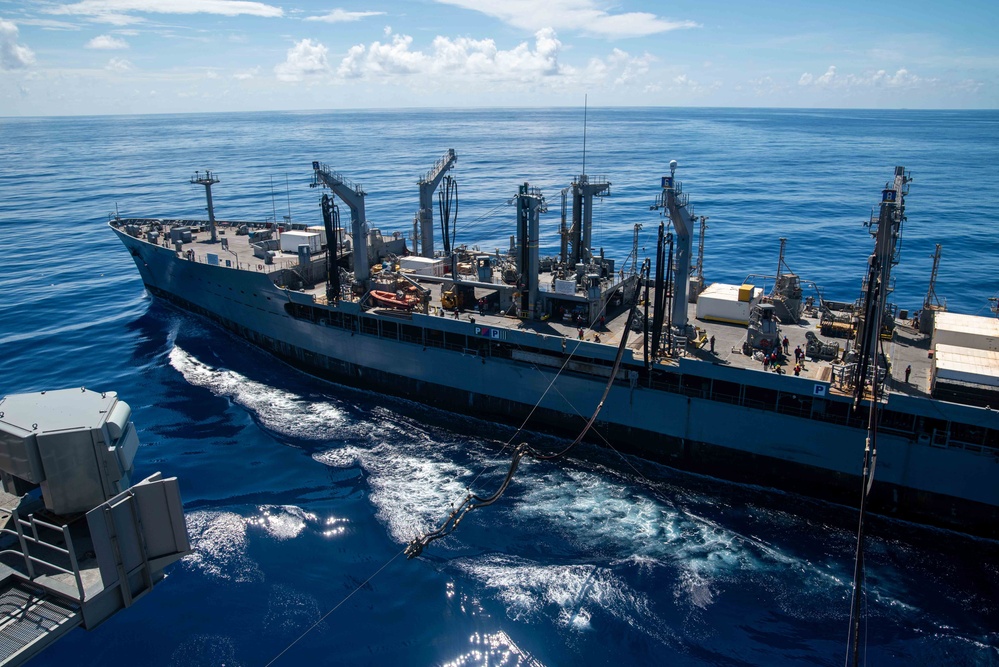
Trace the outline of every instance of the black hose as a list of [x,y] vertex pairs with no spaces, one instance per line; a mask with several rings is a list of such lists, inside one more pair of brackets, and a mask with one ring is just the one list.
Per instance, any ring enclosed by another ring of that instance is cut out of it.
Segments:
[[[528,456],[537,460],[551,461],[563,457],[572,449],[583,440],[594,424],[609,394],[620,368],[627,342],[631,321],[635,314],[640,297],[641,290],[636,286],[627,320],[624,327],[610,375],[600,400],[584,428],[572,442],[559,452],[552,454],[543,454],[534,449],[527,443],[521,443],[515,449],[509,470],[497,491],[487,497],[482,497],[469,491],[464,500],[450,512],[447,518],[438,528],[412,540],[404,551],[409,559],[417,557],[431,542],[446,536],[455,530],[465,515],[476,508],[488,506],[497,501],[507,489],[523,457]],[[643,270],[647,276],[649,264],[647,260]]]
[[[450,176],[446,176],[443,181],[442,188],[438,190],[438,208],[441,221],[442,240],[445,255],[449,255],[455,243],[456,233],[456,223],[458,207],[457,194],[457,181]],[[454,208],[452,217],[452,203]]]

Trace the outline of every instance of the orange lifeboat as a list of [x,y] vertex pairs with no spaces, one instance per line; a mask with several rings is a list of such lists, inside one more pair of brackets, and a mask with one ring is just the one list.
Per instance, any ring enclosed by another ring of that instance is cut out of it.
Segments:
[[403,309],[408,309],[412,308],[412,304],[404,298],[398,297],[395,293],[373,289],[370,293],[371,298],[380,304],[391,307]]

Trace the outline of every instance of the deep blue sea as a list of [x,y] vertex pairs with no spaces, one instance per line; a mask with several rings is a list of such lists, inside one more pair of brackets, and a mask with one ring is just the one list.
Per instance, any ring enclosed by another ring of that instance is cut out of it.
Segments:
[[[514,210],[505,203],[526,180],[549,196],[541,245],[556,252],[560,189],[583,169],[583,109],[502,109],[228,114],[0,119],[0,394],[80,386],[117,393],[132,406],[141,441],[134,480],[158,471],[179,477],[194,551],[150,595],[92,632],[76,630],[36,659],[34,665],[269,665],[341,665],[542,666],[575,665],[843,665],[846,654],[856,512],[794,496],[670,471],[596,447],[581,447],[568,462],[524,464],[501,502],[470,514],[456,533],[411,562],[400,554],[409,539],[441,521],[478,473],[475,490],[489,493],[508,466],[500,450],[512,428],[314,380],[193,316],[149,297],[129,256],[106,225],[109,212],[145,217],[204,217],[203,189],[187,183],[194,170],[213,169],[222,181],[213,190],[218,218],[319,222],[319,191],[309,188],[312,160],[322,160],[364,186],[371,226],[409,232],[418,203],[417,180],[448,147],[458,153],[458,243],[505,249],[514,230]],[[630,253],[634,223],[642,223],[641,248],[653,254],[659,213],[649,210],[671,158],[698,215],[709,215],[704,264],[707,281],[732,282],[776,271],[780,237],[787,237],[787,265],[836,301],[855,299],[872,240],[864,226],[897,164],[913,173],[894,301],[911,312],[927,291],[935,243],[944,246],[936,292],[954,311],[985,314],[999,287],[999,112],[691,109],[589,109],[585,171],[610,179],[612,194],[595,206],[594,241],[619,260]],[[864,639],[867,665],[999,665],[999,543],[878,519],[869,528]]]

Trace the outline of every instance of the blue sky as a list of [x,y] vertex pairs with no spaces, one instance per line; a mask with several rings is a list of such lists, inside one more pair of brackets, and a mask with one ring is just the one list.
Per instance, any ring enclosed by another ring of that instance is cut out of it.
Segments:
[[845,0],[819,3],[793,2],[585,0],[401,0],[260,2],[244,0],[103,0],[0,2],[0,116],[13,116],[389,107],[578,106],[585,93],[593,106],[688,106],[996,109],[999,102],[999,3],[972,1],[949,3]]

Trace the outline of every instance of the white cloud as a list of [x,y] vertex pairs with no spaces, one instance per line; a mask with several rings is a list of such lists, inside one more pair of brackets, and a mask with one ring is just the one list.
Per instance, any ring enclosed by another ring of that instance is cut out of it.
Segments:
[[840,90],[855,88],[885,87],[890,88],[913,88],[938,83],[933,79],[924,79],[911,73],[907,69],[902,68],[891,74],[884,70],[878,70],[865,75],[848,74],[844,75],[839,73],[836,66],[831,65],[823,75],[817,77],[809,73],[803,73],[797,82],[800,86]]
[[[753,94],[757,97],[767,97],[779,94],[783,94],[787,92],[786,87],[769,76],[765,76],[755,79],[751,79],[747,82]],[[741,90],[741,86],[736,88]]]
[[90,40],[84,48],[102,50],[115,50],[128,49],[129,45],[125,40],[119,39],[109,35],[100,35]]
[[307,17],[305,21],[318,21],[330,23],[352,22],[373,16],[385,15],[387,12],[379,11],[346,11],[337,7],[327,14],[322,16],[317,16]]
[[327,57],[328,48],[319,42],[313,43],[311,39],[303,39],[288,50],[285,62],[278,65],[274,68],[278,79],[284,81],[299,81],[307,78],[329,73],[330,69]]
[[903,68],[896,71],[895,75],[890,75],[884,70],[880,70],[873,75],[872,80],[875,85],[886,85],[890,87],[907,87],[918,86],[921,82],[920,77],[913,75]]
[[254,78],[260,74],[260,67],[254,67],[254,68],[246,70],[239,71],[233,74],[233,78],[240,80],[249,80]]
[[128,60],[121,58],[111,58],[105,68],[110,71],[117,72],[125,72],[133,69],[133,65]]
[[344,79],[383,79],[424,75],[446,74],[454,81],[507,81],[538,82],[544,78],[570,73],[572,69],[559,63],[558,58],[561,44],[551,27],[537,31],[533,48],[524,42],[509,50],[500,50],[492,39],[477,40],[465,37],[451,38],[438,35],[427,52],[412,49],[413,37],[406,35],[394,35],[391,42],[374,42],[367,46],[360,44],[350,49],[337,68],[337,77]]
[[262,17],[282,17],[284,12],[281,8],[259,2],[244,0],[83,0],[76,3],[52,6],[44,10],[46,13],[60,15],[76,15],[89,17],[93,20],[118,25],[125,25],[140,22],[144,19],[131,16],[129,12],[164,14],[197,14],[202,13],[229,16],[247,15]]
[[535,31],[545,27],[572,30],[608,37],[636,37],[662,33],[674,30],[700,27],[697,23],[688,20],[680,21],[671,21],[647,12],[634,12],[611,14],[600,8],[595,0],[546,0],[543,4],[532,0],[507,0],[500,2],[493,0],[437,0],[442,3],[456,6],[486,14],[520,29]]
[[34,54],[30,48],[17,43],[19,31],[15,23],[0,19],[0,69],[17,69],[26,67],[34,63]]
[[278,78],[283,81],[324,80],[330,83],[369,82],[374,84],[407,85],[417,90],[436,85],[467,92],[496,92],[502,90],[522,90],[541,87],[547,90],[567,90],[584,86],[592,90],[602,88],[646,90],[660,87],[648,78],[656,56],[645,53],[637,56],[616,48],[604,58],[592,58],[584,68],[577,68],[559,61],[563,46],[554,29],[545,28],[536,32],[533,43],[522,42],[508,49],[500,49],[493,39],[437,36],[428,47],[416,48],[413,36],[396,34],[387,39],[353,45],[338,62],[329,63],[327,46],[306,38],[289,49],[285,61],[274,68]]
[[626,85],[646,75],[649,71],[651,64],[658,59],[647,52],[641,56],[635,57],[620,49],[614,48],[608,59],[608,70],[617,73],[613,84],[617,86]]
[[71,23],[49,19],[37,19],[19,18],[18,23],[22,25],[28,25],[40,27],[46,30],[65,30],[72,31],[79,30],[81,26]]
[[984,86],[983,82],[971,79],[964,79],[956,84],[955,88],[959,91],[966,93],[976,94],[981,91]]

